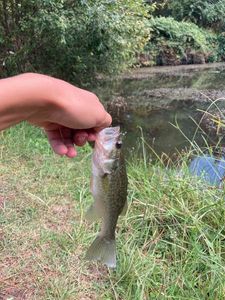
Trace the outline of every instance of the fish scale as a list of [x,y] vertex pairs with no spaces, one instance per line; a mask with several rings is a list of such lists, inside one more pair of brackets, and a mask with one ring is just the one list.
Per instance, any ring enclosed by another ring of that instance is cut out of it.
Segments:
[[93,221],[99,217],[102,219],[102,223],[101,230],[96,238],[88,250],[86,255],[86,259],[91,260],[98,260],[110,267],[116,267],[116,257],[115,234],[116,226],[119,215],[125,213],[127,206],[127,187],[128,183],[126,169],[125,160],[123,155],[120,131],[120,127],[112,127],[102,130],[98,135],[95,144],[92,160],[92,185],[91,190],[94,198],[94,202],[86,214],[88,220]]

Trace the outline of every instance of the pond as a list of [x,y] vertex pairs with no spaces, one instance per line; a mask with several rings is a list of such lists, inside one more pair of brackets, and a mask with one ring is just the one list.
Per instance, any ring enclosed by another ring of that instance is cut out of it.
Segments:
[[94,91],[107,106],[113,116],[113,125],[121,125],[123,131],[127,132],[125,140],[126,148],[130,150],[135,149],[139,146],[142,136],[147,144],[147,149],[152,149],[159,156],[164,153],[170,156],[190,146],[191,141],[202,147],[207,143],[212,146],[223,143],[223,126],[218,127],[214,119],[218,121],[223,119],[223,113],[225,110],[225,86],[225,63],[218,64],[187,66],[165,67],[146,68],[135,70],[116,79],[107,80],[101,81],[100,85],[96,87]]

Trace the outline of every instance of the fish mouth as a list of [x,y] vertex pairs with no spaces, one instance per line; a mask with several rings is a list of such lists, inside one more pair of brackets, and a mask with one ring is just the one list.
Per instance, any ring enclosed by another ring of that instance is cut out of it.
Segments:
[[98,141],[103,144],[114,144],[114,145],[120,140],[121,134],[120,130],[120,126],[115,126],[117,127],[108,127],[102,130],[98,133],[97,141]]
[[93,161],[96,166],[104,173],[102,174],[110,174],[117,163],[120,157],[121,153],[120,149],[122,146],[121,135],[119,126],[115,126],[117,127],[109,127],[102,130],[97,134],[93,156]]
[[108,138],[118,137],[120,134],[120,126],[115,126],[117,127],[109,127],[105,128],[99,132],[99,136],[102,137],[104,136]]
[[111,157],[114,151],[114,149],[118,149],[121,148],[122,144],[121,137],[120,126],[115,126],[117,127],[108,127],[100,131],[97,136],[95,143],[95,148],[97,151],[97,152],[106,157]]

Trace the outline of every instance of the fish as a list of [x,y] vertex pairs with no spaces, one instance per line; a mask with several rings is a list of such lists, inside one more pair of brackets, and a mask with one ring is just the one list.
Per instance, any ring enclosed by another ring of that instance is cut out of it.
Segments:
[[89,222],[93,222],[100,218],[102,221],[101,229],[97,236],[87,251],[85,259],[91,261],[99,261],[110,268],[116,268],[116,248],[115,235],[116,227],[119,215],[125,215],[127,210],[127,193],[128,183],[125,160],[123,152],[122,139],[122,135],[120,131],[120,126],[109,127],[102,130],[98,133],[95,142],[92,158],[91,194],[93,195],[94,201],[86,213],[86,218]]

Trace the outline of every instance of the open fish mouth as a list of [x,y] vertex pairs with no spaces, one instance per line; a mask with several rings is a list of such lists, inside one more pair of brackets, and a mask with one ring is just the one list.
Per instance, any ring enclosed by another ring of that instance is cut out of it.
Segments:
[[117,133],[121,132],[120,131],[120,127],[118,126],[114,127],[110,127],[103,129],[104,133],[107,135],[111,135]]
[[106,128],[99,132],[97,138],[95,142],[97,148],[101,149],[101,151],[106,152],[111,151],[109,150],[115,148],[118,143],[121,145],[122,145],[120,127],[118,126],[115,127],[110,127]]
[[112,140],[118,138],[120,135],[120,126],[115,126],[117,127],[108,127],[102,130],[98,133],[98,137],[101,141],[102,138],[104,141]]

